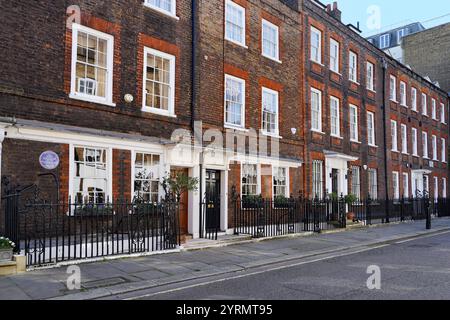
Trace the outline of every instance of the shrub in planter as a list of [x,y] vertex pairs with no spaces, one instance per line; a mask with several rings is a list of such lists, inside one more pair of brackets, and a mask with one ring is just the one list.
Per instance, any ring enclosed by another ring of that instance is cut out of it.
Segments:
[[262,206],[263,200],[262,196],[260,195],[251,195],[247,196],[244,196],[242,200],[242,204],[244,208],[259,208]]
[[276,196],[274,200],[274,206],[277,208],[288,208],[289,206],[289,198],[287,198],[284,196]]
[[[345,197],[345,202],[349,207],[355,204],[358,200],[358,199],[355,195],[351,194],[350,194],[346,196]],[[356,214],[349,209],[349,211],[347,214],[347,219],[350,220],[355,221],[356,217]]]
[[15,243],[10,240],[9,239],[4,237],[0,237],[0,261],[11,261],[12,259],[13,254],[13,250],[15,247]]

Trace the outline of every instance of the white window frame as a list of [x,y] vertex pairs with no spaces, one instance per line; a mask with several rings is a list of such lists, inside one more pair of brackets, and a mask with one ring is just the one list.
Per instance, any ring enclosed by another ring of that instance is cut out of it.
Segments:
[[391,141],[392,147],[391,151],[396,152],[398,152],[398,130],[397,121],[393,120],[391,120]]
[[240,173],[241,196],[245,196],[243,193],[243,183],[244,171],[243,169],[245,165],[252,165],[256,166],[257,174],[256,172],[257,178],[256,192],[255,196],[257,196],[261,194],[261,168],[260,164],[255,163],[251,162],[242,162],[241,165],[240,171],[241,175]]
[[428,159],[429,159],[428,142],[428,133],[423,131],[422,132],[422,142],[423,154],[423,158]]
[[[247,48],[246,43],[246,10],[245,8],[230,0],[226,0],[225,7],[225,38],[226,40],[236,44],[244,47]],[[228,22],[227,18],[228,14],[228,6],[231,6],[240,11],[241,11],[242,15],[242,22],[241,20],[242,26],[242,37],[242,41],[238,41],[230,38],[228,35],[227,26]]]
[[427,116],[428,116],[428,110],[427,112],[428,107],[427,103],[428,103],[427,95],[424,93],[422,93],[422,98],[421,102],[422,110],[422,115]]
[[178,20],[180,19],[176,16],[176,0],[169,0],[171,3],[171,10],[166,10],[150,2],[152,0],[144,0],[144,5],[154,10],[169,16]]
[[412,86],[411,93],[411,107],[412,111],[418,112],[417,105],[417,89],[413,87]]
[[[340,43],[334,39],[332,38],[330,38],[330,70],[338,74],[340,73]],[[336,56],[333,56],[333,49],[336,49]],[[333,63],[334,61],[334,65]]]
[[[161,115],[165,116],[176,117],[175,112],[175,93],[176,89],[175,85],[176,77],[176,57],[170,54],[153,49],[154,48],[144,47],[143,80],[143,92],[142,111]],[[160,57],[164,59],[169,60],[170,64],[170,79],[169,83],[170,87],[170,91],[168,105],[168,110],[158,109],[160,108],[151,107],[146,105],[146,74],[148,54],[154,55]]]
[[445,124],[446,123],[445,118],[445,105],[444,103],[440,103],[441,108],[440,115],[440,120],[442,124]]
[[[70,98],[90,102],[108,105],[114,107],[117,105],[113,103],[113,90],[114,56],[114,36],[99,31],[73,22],[72,27],[72,51],[71,55],[72,59],[71,64],[71,91],[69,95]],[[106,70],[105,97],[94,96],[76,92],[76,73],[78,37],[78,32],[84,32],[107,41],[107,50],[106,57],[107,61]]]
[[[376,200],[377,200],[378,196],[378,173],[377,169],[371,168],[369,169],[368,170],[368,188],[371,199]],[[373,183],[371,186],[370,180],[373,179]],[[376,188],[374,190],[370,190],[374,187]],[[371,193],[371,191],[375,191]]]
[[399,172],[395,171],[394,170],[392,174],[393,192],[393,199],[395,200],[399,200],[400,198],[400,194],[399,177]]
[[390,78],[390,100],[397,103],[397,79],[395,76],[391,75]]
[[[311,114],[311,130],[315,132],[323,133],[322,130],[323,126],[322,125],[322,91],[319,90],[314,88],[311,88],[311,106],[310,110]],[[318,123],[318,127],[314,127],[313,114],[313,94],[317,94],[318,96],[318,117],[317,121]]]
[[407,87],[406,83],[403,81],[401,81],[400,84],[400,101],[401,105],[406,107],[407,105],[407,97],[406,93]]
[[383,34],[385,35],[381,35],[379,40],[380,42],[380,49],[384,49],[389,47],[390,45],[390,34]]
[[375,147],[376,145],[375,126],[375,114],[372,112],[367,112],[367,131],[368,145],[371,146]]
[[419,157],[418,150],[418,132],[416,128],[413,128],[411,129],[412,133],[412,148],[413,156]]
[[401,131],[402,149],[402,153],[404,154],[408,154],[408,138],[407,127],[405,124],[401,124]]
[[433,189],[434,193],[434,199],[436,203],[439,197],[439,178],[436,176],[433,177],[434,191]]
[[432,135],[432,151],[433,161],[438,161],[437,138],[437,136],[436,135]]
[[[279,58],[280,58],[279,54],[280,50],[279,41],[279,27],[276,25],[264,19],[262,19],[262,31],[261,29],[262,34],[261,45],[262,55],[267,58],[271,59],[277,62],[281,62]],[[264,50],[264,34],[265,36],[264,30],[264,26],[265,26],[274,30],[276,34],[276,45],[275,56],[271,56],[265,53]]]
[[445,138],[441,138],[441,160],[444,164],[445,163],[447,162],[446,157],[447,159],[447,154],[448,150],[447,152],[446,140]]
[[351,51],[349,53],[349,80],[355,83],[358,83],[358,56],[355,52]]
[[[246,97],[246,80],[227,74],[225,74],[224,103],[224,121],[225,127],[235,129],[241,129],[245,128],[245,119]],[[227,122],[226,105],[226,101],[227,81],[228,79],[241,83],[243,92],[242,93],[242,99],[243,97],[241,112],[241,125],[237,125],[232,123]]]
[[134,198],[135,196],[135,184],[136,176],[135,178],[136,173],[135,162],[137,154],[150,155],[155,156],[159,156],[158,181],[159,181],[158,188],[158,200],[160,200],[162,196],[162,188],[160,184],[162,182],[163,174],[163,154],[152,152],[143,151],[137,150],[133,150],[132,152],[131,165],[131,193]]
[[101,146],[101,144],[86,145],[80,144],[70,144],[69,147],[69,194],[70,198],[71,196],[72,203],[76,203],[76,196],[75,183],[74,185],[76,175],[75,156],[75,148],[94,149],[102,149],[106,151],[106,167],[107,183],[105,193],[105,203],[109,197],[110,200],[112,195],[112,182],[113,178],[112,169],[112,154],[113,156],[112,148],[108,147]]
[[405,35],[405,29],[401,29],[397,31],[397,44],[400,44],[402,39]]
[[[324,170],[324,162],[321,160],[313,160],[312,163],[312,168],[311,172],[312,178],[312,197],[314,198],[323,199],[324,195],[324,182],[323,178]],[[315,169],[319,169],[319,172],[316,172]],[[318,185],[314,184],[318,183]],[[316,179],[319,178],[319,180]]]
[[403,184],[403,197],[405,198],[409,198],[409,175],[408,173],[404,173],[402,174]]
[[374,64],[368,61],[367,64],[367,89],[371,91],[375,91],[375,76],[374,71],[375,73],[375,68]]
[[[310,32],[310,59],[314,62],[319,63],[317,64],[322,64],[322,31],[312,26],[311,25]],[[313,45],[312,47],[313,41],[313,34],[315,34],[319,36],[319,45],[317,49],[317,57],[313,56]]]
[[[354,105],[350,104],[349,107],[349,115],[350,135],[350,141],[353,142],[359,143],[359,126],[358,107]],[[352,121],[352,112],[354,116],[354,124]]]
[[[261,111],[262,117],[261,122],[262,120],[261,127],[264,134],[278,137],[279,135],[279,92],[265,87],[262,87],[261,104]],[[267,94],[275,95],[276,99],[275,98],[276,104],[276,123],[275,132],[269,132],[263,128],[264,121],[264,110],[263,99],[264,93],[269,93]]]
[[445,200],[447,197],[447,180],[446,178],[442,178],[442,196]]
[[[340,99],[337,98],[333,96],[330,96],[330,132],[331,136],[339,138],[341,138],[340,121]],[[333,116],[333,109],[335,106],[336,110],[337,116],[335,120],[336,124],[333,124],[334,117]],[[334,126],[335,130],[332,130]]]
[[432,119],[434,120],[438,120],[437,117],[437,102],[435,98],[432,98]]
[[[358,166],[352,166],[351,168],[352,172],[351,181],[351,190],[352,194],[356,196],[359,199],[357,200],[361,200],[361,168]],[[359,190],[355,190],[356,187]]]
[[[290,196],[290,192],[289,187],[290,183],[289,178],[289,167],[285,167],[279,166],[281,167],[273,166],[272,167],[272,180],[274,180],[275,174],[278,169],[284,169],[286,174],[285,181],[286,185],[284,186],[285,188],[285,194],[283,195],[278,195],[279,196],[283,196],[287,198]],[[274,200],[277,195],[275,194],[275,186],[276,188],[274,181],[273,182],[273,189],[272,193]]]

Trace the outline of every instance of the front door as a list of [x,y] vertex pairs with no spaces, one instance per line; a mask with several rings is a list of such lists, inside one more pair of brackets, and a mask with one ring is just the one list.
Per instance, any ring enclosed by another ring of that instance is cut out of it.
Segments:
[[335,195],[339,196],[339,170],[337,169],[332,169],[332,174],[331,172],[332,178],[331,176],[332,182],[332,193]]
[[[189,198],[188,192],[185,192],[181,194],[179,206],[179,211],[180,231],[181,235],[187,235],[188,233],[188,196]],[[171,177],[175,177],[178,175],[184,175],[188,176],[189,172],[187,168],[177,168],[171,170]]]
[[221,194],[220,177],[220,171],[214,170],[206,170],[206,178],[205,176],[206,190],[205,200],[206,210],[205,225],[207,232],[210,230],[220,230],[220,198]]

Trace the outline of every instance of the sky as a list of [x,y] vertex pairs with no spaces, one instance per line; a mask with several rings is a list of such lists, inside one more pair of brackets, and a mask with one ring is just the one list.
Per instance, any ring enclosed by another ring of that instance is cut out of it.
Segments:
[[[343,14],[342,19],[344,23],[351,23],[355,25],[359,20],[361,30],[364,31],[362,35],[366,37],[414,22],[422,22],[427,29],[441,24],[450,22],[450,0],[338,0],[338,5]],[[334,2],[333,0],[321,1],[326,4]]]

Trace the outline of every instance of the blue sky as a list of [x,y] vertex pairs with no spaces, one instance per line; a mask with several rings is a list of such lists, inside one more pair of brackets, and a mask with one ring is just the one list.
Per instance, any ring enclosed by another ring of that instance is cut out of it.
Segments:
[[[424,26],[428,28],[445,23],[450,22],[450,0],[337,0],[340,9],[343,13],[343,22],[356,24],[359,21],[364,36],[369,36],[392,28],[418,21],[424,22]],[[369,28],[367,22],[374,21],[370,20],[370,16],[367,12],[371,6],[376,6],[379,8],[381,29]],[[322,1],[326,4],[334,2],[331,0]],[[438,19],[434,18],[441,17]]]

